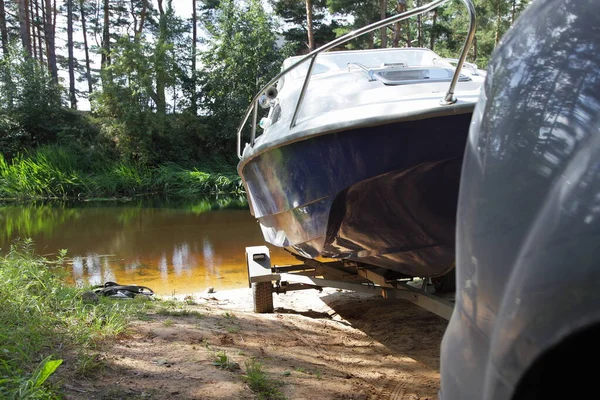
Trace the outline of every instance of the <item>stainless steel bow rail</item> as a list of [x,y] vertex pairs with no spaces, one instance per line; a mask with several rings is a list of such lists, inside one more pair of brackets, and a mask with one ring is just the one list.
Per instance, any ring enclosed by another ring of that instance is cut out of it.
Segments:
[[[251,113],[253,114],[250,146],[254,146],[256,135],[257,113],[257,106],[262,95],[274,84],[281,78],[305,62],[310,60],[310,62],[301,92],[295,108],[290,127],[290,129],[295,126],[299,111],[309,84],[312,71],[318,54],[336,47],[364,34],[371,32],[380,28],[432,10],[452,0],[437,0],[428,4],[382,20],[366,26],[360,29],[351,32],[322,46],[303,57],[297,62],[279,73],[272,79],[256,94],[246,112],[237,132],[237,153],[240,160],[242,155],[241,142],[241,135]],[[440,104],[445,105],[449,105],[455,103],[456,99],[454,95],[454,90],[467,56],[468,51],[470,47],[475,34],[475,27],[476,17],[474,5],[470,0],[461,0],[467,8],[470,18],[469,30],[466,38],[452,79],[445,97],[441,100]]]

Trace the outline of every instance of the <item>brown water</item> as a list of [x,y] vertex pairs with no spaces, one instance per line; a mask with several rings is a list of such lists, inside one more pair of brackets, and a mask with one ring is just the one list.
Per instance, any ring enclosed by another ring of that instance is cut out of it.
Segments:
[[[106,202],[92,202],[72,204],[0,205],[0,248],[5,249],[17,238],[33,238],[37,253],[51,258],[55,257],[60,249],[67,249],[69,261],[64,265],[76,284],[101,284],[107,281],[148,286],[161,295],[182,294],[202,291],[210,286],[220,289],[248,287],[245,260],[245,247],[265,244],[258,224],[241,199],[208,199],[185,201],[168,201],[155,199],[124,203]],[[296,262],[291,256],[281,249],[269,246],[274,264],[287,264]]]

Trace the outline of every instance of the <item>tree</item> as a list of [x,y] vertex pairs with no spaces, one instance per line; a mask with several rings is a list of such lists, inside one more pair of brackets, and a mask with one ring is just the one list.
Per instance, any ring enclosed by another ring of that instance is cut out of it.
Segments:
[[68,61],[69,83],[69,92],[70,104],[71,108],[76,109],[77,107],[77,101],[75,88],[74,57],[73,29],[73,0],[66,0],[67,4],[67,33]]
[[[358,2],[351,0],[327,0],[327,4],[331,12],[349,15],[353,17],[353,23],[345,26],[343,30],[339,30],[338,33],[345,33],[348,31],[357,29],[379,20],[381,16],[381,7],[380,0],[365,0]],[[371,33],[356,39],[346,45],[349,48],[375,48],[375,35],[372,31]]]
[[30,30],[30,25],[28,5],[28,0],[19,0],[18,3],[19,18],[19,22],[21,37],[22,45],[24,50],[30,58],[32,56],[32,52]]
[[197,16],[197,0],[192,0],[192,37],[191,50],[192,48],[191,57],[191,80],[190,99],[191,103],[190,108],[192,115],[197,116],[197,93],[196,89],[197,79],[196,63],[197,53],[197,27],[198,23]]
[[309,52],[315,50],[314,36],[313,29],[313,13],[312,0],[305,0],[307,20],[307,28],[308,44],[308,48]]
[[[331,23],[326,23],[327,5],[325,0],[310,0],[310,5],[307,10],[308,2],[299,0],[277,0],[272,2],[275,14],[283,18],[289,28],[283,31],[283,35],[287,42],[293,53],[298,54],[305,53],[326,43],[336,38],[336,30],[339,26],[336,20],[332,19]],[[309,19],[307,11],[309,8],[312,12]]]
[[104,0],[103,7],[103,21],[104,19],[102,34],[102,50],[101,63],[103,69],[111,64],[110,51],[110,11],[109,0]]
[[45,23],[44,27],[45,35],[46,46],[48,67],[51,73],[51,75],[55,83],[59,82],[58,81],[58,72],[56,59],[55,40],[55,28],[53,16],[55,14],[52,7],[51,0],[45,0]]
[[210,114],[210,124],[214,128],[210,140],[215,148],[229,147],[234,140],[237,127],[244,112],[255,94],[278,70],[282,61],[279,53],[277,52],[272,19],[264,10],[259,0],[250,0],[246,6],[237,5],[233,0],[223,0],[217,12],[217,20],[211,31],[212,36],[208,50],[201,56],[204,67],[201,78],[203,97],[202,107]]
[[83,40],[84,46],[85,62],[86,70],[85,75],[88,85],[88,92],[90,95],[93,91],[93,83],[90,64],[90,59],[88,41],[88,35],[86,27],[86,13],[84,4],[84,0],[80,0],[79,4],[80,8],[81,19]]
[[4,0],[0,0],[0,36],[2,47],[3,54],[5,57],[8,56],[8,33],[6,21],[6,14]]
[[[387,26],[385,26],[381,28],[380,27],[381,45],[382,49],[387,47]],[[387,17],[387,13],[388,1],[386,0],[381,0],[380,11],[380,19],[382,20],[386,18]]]

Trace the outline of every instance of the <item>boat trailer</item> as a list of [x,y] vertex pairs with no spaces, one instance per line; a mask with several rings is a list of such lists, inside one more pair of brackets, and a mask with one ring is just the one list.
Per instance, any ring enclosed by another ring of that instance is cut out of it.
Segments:
[[378,295],[390,299],[405,299],[445,319],[449,320],[452,314],[454,306],[453,302],[448,298],[428,292],[428,279],[423,279],[420,285],[414,286],[415,281],[410,278],[406,280],[390,280],[370,269],[357,267],[353,269],[346,267],[343,261],[324,262],[296,256],[303,264],[281,266],[271,265],[270,250],[265,246],[246,247],[246,256],[249,284],[253,291],[254,311],[258,313],[268,313],[273,312],[273,293],[284,293],[291,291],[314,289],[321,291],[325,287],[329,287]]

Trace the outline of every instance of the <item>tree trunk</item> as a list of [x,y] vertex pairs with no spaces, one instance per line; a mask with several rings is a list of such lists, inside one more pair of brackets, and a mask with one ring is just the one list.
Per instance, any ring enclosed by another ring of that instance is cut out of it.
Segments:
[[312,0],[305,0],[306,9],[307,15],[307,25],[308,43],[308,47],[309,51],[311,51],[315,50],[314,36],[313,27],[313,13]]
[[74,60],[73,27],[73,0],[67,0],[67,35],[68,57],[69,86],[70,105],[72,109],[77,109],[77,101],[75,87]]
[[516,15],[516,0],[512,0],[511,20],[511,26],[514,23]]
[[434,49],[436,36],[435,35],[435,28],[437,20],[438,13],[437,9],[434,9],[433,12],[430,40],[430,48],[433,52]]
[[86,17],[84,7],[84,0],[80,0],[80,8],[82,27],[82,31],[84,44],[84,48],[86,68],[86,77],[88,84],[88,93],[92,93],[93,89],[93,85],[91,73],[89,52],[89,48],[87,38]]
[[[387,15],[387,11],[388,1],[386,0],[381,0],[380,7],[380,16],[381,20],[385,19]],[[381,48],[386,48],[387,46],[387,26],[383,26],[380,31],[381,37]]]
[[147,10],[147,0],[143,0],[142,4],[142,8],[140,18],[140,22],[139,27],[135,33],[136,37],[140,37],[142,34],[143,28],[145,21]]
[[500,31],[501,17],[500,3],[498,3],[496,13],[497,11],[496,21],[495,40],[494,38],[495,44],[496,45],[497,45],[500,39]]
[[31,41],[30,32],[30,28],[28,8],[28,0],[19,0],[18,5],[19,18],[20,32],[23,48],[26,52],[29,57],[33,56],[32,55]]
[[[4,58],[9,57],[9,53],[8,34],[6,22],[6,16],[4,0],[0,0],[0,32],[2,47]],[[9,66],[5,64],[0,64],[0,68],[3,72],[2,77],[4,84],[4,90],[6,95],[6,99],[10,108],[12,108],[14,104],[13,100],[14,96],[14,87],[12,82],[11,73]]]
[[40,25],[43,24],[42,18],[41,20],[39,10],[40,9],[39,0],[35,0],[35,14],[37,33],[39,59],[42,64],[44,61],[43,54],[44,54],[42,42],[42,29]]
[[191,111],[194,116],[198,115],[197,114],[197,106],[196,83],[196,68],[197,46],[197,7],[196,0],[192,0],[192,31],[191,72]]
[[157,113],[164,116],[166,113],[166,67],[165,63],[166,54],[165,43],[166,31],[167,27],[165,14],[163,6],[163,0],[157,0],[159,11],[159,37],[157,43],[156,66],[155,64],[156,72],[156,97]]
[[[403,27],[403,22],[399,21],[395,23],[394,28],[393,43],[393,47],[398,47],[399,45],[400,37],[400,33]],[[396,10],[397,14],[401,14],[407,10],[406,1],[407,0],[398,0],[398,2],[396,6]]]
[[32,57],[37,59],[38,55],[37,51],[36,28],[34,9],[33,5],[35,0],[29,0],[29,5],[28,3],[29,11],[28,9],[30,24],[29,23],[30,32],[30,36],[32,51]]
[[101,63],[102,69],[111,64],[110,55],[110,29],[109,0],[104,0],[103,7],[104,14],[103,17],[103,25],[102,48],[102,52]]
[[51,0],[45,0],[46,11],[45,12],[45,33],[48,65],[53,79],[57,84],[58,81],[58,77],[56,60],[55,45],[55,41],[53,21],[53,10]]
[[8,56],[9,47],[8,44],[8,34],[6,22],[6,16],[4,0],[0,0],[0,34],[3,54],[5,57]]
[[[422,48],[423,46],[423,27],[422,14],[417,15],[417,39],[418,47]],[[421,6],[421,2],[420,0],[416,0],[416,6],[419,7]]]

